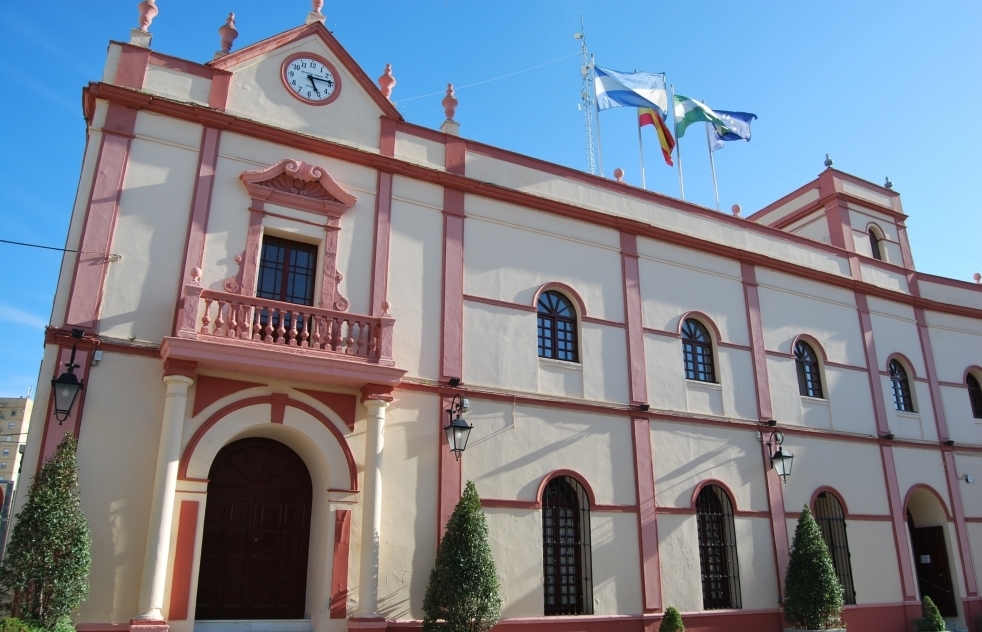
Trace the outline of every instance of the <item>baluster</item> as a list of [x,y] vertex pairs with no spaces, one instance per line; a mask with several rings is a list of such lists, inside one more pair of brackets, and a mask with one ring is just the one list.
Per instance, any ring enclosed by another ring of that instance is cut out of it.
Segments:
[[351,319],[346,319],[347,328],[345,342],[345,348],[344,353],[348,355],[353,355],[355,352],[355,340],[353,336],[355,332],[354,329],[354,323]]
[[377,358],[378,344],[378,326],[373,323],[369,323],[369,346],[367,355],[371,358]]
[[286,330],[284,324],[284,315],[282,309],[276,309],[277,316],[278,326],[276,330],[277,336],[276,340],[276,344],[285,344],[285,336]]
[[289,331],[288,346],[297,346],[298,342],[297,338],[298,334],[297,323],[298,313],[295,311],[291,311],[291,327]]
[[367,338],[368,330],[367,323],[358,320],[357,324],[359,328],[357,338],[357,346],[356,355],[361,356],[367,355]]
[[254,320],[253,307],[249,305],[243,305],[243,316],[240,328],[240,339],[244,340],[248,340],[252,339],[254,329],[253,324]]
[[308,347],[309,330],[311,326],[311,317],[309,314],[305,316],[301,315],[303,319],[302,322],[299,345],[300,346],[305,348]]
[[312,347],[317,350],[321,350],[320,339],[321,323],[322,317],[315,315],[311,317],[312,339]]
[[227,331],[227,337],[238,337],[238,321],[240,305],[236,303],[229,303],[229,319]]
[[334,318],[333,323],[332,350],[337,352],[340,351],[344,351],[341,347],[342,342],[341,333],[341,323],[338,318]]
[[214,335],[222,335],[223,331],[222,331],[225,321],[223,316],[225,308],[227,302],[220,299],[218,302],[218,310],[217,317],[215,321]]
[[273,308],[266,308],[267,322],[265,329],[265,336],[264,341],[267,343],[274,343],[273,334]]
[[252,340],[257,341],[262,341],[263,337],[262,333],[262,327],[260,323],[261,313],[262,309],[258,306],[254,306],[253,322],[252,329]]
[[211,322],[210,311],[212,300],[213,299],[207,298],[205,300],[205,307],[204,314],[202,318],[202,325],[200,333],[205,334],[210,334],[208,326]]

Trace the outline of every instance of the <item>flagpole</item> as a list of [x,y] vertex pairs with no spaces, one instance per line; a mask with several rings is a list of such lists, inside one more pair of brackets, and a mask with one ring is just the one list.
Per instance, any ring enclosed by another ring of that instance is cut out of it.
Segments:
[[596,103],[597,123],[598,157],[601,177],[605,177],[604,173],[602,153],[602,144],[599,103],[597,102],[596,85],[595,56],[591,54],[591,68],[593,71],[594,82],[593,80],[594,100],[595,105]]
[[678,171],[680,190],[680,199],[685,200],[681,152],[680,141],[677,134],[677,122],[675,116],[675,98],[674,87],[673,83],[670,87],[671,93],[670,105],[669,106],[672,116],[672,131],[675,136],[678,167]]
[[642,188],[646,190],[645,172],[644,161],[643,144],[640,121],[639,119],[638,123],[639,151],[640,158],[641,178]]
[[720,203],[713,153],[713,149],[709,131],[712,124],[707,121],[706,126],[707,147],[708,147],[715,194],[716,200],[717,210],[720,211]]

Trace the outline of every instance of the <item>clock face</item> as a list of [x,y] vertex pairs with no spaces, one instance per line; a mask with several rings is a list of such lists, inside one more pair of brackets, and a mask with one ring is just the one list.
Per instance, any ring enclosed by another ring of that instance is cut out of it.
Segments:
[[281,72],[281,77],[286,87],[294,96],[307,103],[315,105],[323,105],[331,102],[336,99],[340,91],[340,78],[335,68],[326,60],[318,56],[307,53],[299,53],[289,57],[283,65]]

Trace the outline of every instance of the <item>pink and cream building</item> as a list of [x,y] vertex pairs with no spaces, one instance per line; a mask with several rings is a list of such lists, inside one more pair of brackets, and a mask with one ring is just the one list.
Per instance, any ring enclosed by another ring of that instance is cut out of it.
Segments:
[[[88,141],[66,247],[84,254],[65,256],[56,293],[24,464],[28,477],[68,431],[78,435],[82,502],[93,536],[92,592],[78,613],[79,630],[330,632],[351,629],[416,630],[435,550],[465,481],[473,480],[482,496],[504,600],[501,630],[655,630],[665,607],[676,606],[694,631],[781,630],[781,590],[794,523],[805,504],[818,515],[846,589],[845,619],[851,631],[905,631],[923,593],[937,598],[951,621],[973,627],[982,607],[982,465],[982,286],[916,272],[898,193],[833,169],[749,217],[733,216],[460,137],[450,97],[440,132],[406,122],[388,98],[395,82],[389,69],[373,81],[328,31],[316,10],[296,29],[232,51],[233,24],[222,28],[222,52],[203,64],[150,49],[148,1],[142,30],[110,46],[104,76],[83,89]],[[75,343],[84,388],[66,422],[57,423],[47,383],[61,372]],[[443,431],[455,395],[467,398],[471,440],[458,462]],[[795,461],[785,483],[770,463],[778,431]]]

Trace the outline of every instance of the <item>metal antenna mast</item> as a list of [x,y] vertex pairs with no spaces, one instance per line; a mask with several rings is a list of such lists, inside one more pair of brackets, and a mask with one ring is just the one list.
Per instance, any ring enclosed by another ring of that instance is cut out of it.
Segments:
[[574,38],[580,41],[581,64],[580,69],[582,82],[581,93],[581,102],[579,106],[584,115],[584,122],[586,134],[586,146],[588,157],[588,163],[589,173],[596,175],[596,155],[594,143],[593,124],[594,101],[592,79],[593,63],[587,49],[586,37],[583,22],[583,18],[581,15],[581,31],[574,34]]

